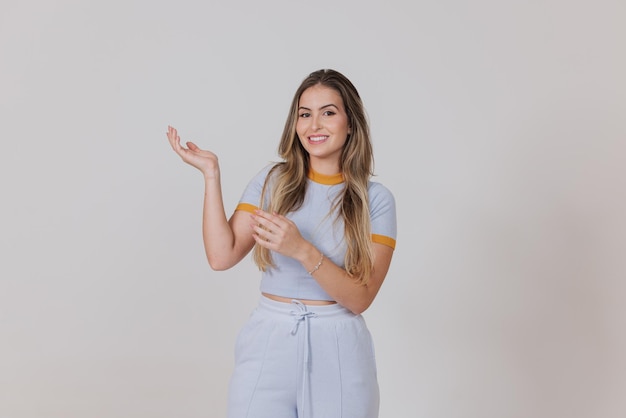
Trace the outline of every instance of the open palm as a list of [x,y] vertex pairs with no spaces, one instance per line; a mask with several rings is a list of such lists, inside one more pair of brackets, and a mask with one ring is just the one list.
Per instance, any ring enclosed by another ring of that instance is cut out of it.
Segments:
[[218,160],[217,155],[210,151],[201,149],[192,142],[186,142],[187,148],[183,147],[177,131],[174,127],[168,125],[167,137],[174,151],[181,157],[183,161],[201,171],[205,176],[210,175],[216,175],[219,169]]

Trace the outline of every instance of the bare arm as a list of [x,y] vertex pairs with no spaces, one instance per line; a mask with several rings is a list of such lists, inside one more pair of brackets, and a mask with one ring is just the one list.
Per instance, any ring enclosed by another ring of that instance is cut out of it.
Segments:
[[219,178],[205,178],[205,191],[203,209],[203,221],[202,225],[203,239],[207,259],[212,269],[217,270],[225,270],[231,268],[244,258],[252,249],[254,242],[249,226],[249,214],[241,211],[236,211],[228,221],[224,209]]
[[[385,245],[374,243],[374,268],[367,285],[360,284],[358,278],[349,276],[346,270],[336,265],[330,259],[323,257],[320,267],[311,274],[320,285],[334,300],[354,313],[359,314],[365,311],[372,303],[381,287],[389,268],[393,253],[393,249]],[[286,217],[279,215],[272,215],[258,209],[252,219],[253,236],[257,244],[295,259],[299,261],[307,271],[313,270],[320,260],[321,253],[308,241],[301,236],[296,225]]]
[[250,251],[254,244],[254,240],[249,227],[249,215],[236,211],[229,221],[225,213],[222,194],[219,164],[217,156],[212,152],[200,149],[193,142],[186,142],[187,148],[183,147],[180,142],[180,138],[175,128],[169,126],[167,134],[168,139],[174,151],[181,157],[183,161],[201,171],[205,184],[202,230],[205,250],[208,261],[213,270],[225,270],[234,266]]
[[[394,249],[385,245],[373,243],[375,261],[373,270],[367,285],[360,284],[357,277],[350,277],[346,270],[336,265],[329,259],[324,257],[320,266],[312,275],[324,290],[340,304],[358,315],[368,309],[378,293],[389,269]],[[309,272],[316,266],[320,259],[320,252],[309,242],[309,247],[304,250],[298,259]]]

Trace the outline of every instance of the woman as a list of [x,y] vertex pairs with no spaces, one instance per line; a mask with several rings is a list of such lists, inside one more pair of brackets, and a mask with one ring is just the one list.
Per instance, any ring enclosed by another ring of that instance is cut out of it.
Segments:
[[200,170],[206,180],[202,228],[207,259],[213,270],[225,270],[235,265],[253,249],[254,259],[262,273],[260,302],[237,338],[234,370],[230,385],[229,418],[287,418],[304,417],[327,418],[374,418],[378,416],[379,398],[374,351],[370,334],[361,315],[374,300],[386,276],[395,246],[396,232],[395,200],[389,190],[370,179],[373,174],[373,156],[368,123],[360,96],[351,81],[335,70],[318,70],[304,79],[294,96],[279,146],[280,162],[265,167],[250,181],[233,215],[227,220],[222,199],[220,171],[216,155],[189,142],[183,148],[176,129],[168,127],[167,135],[173,149],[184,161]]

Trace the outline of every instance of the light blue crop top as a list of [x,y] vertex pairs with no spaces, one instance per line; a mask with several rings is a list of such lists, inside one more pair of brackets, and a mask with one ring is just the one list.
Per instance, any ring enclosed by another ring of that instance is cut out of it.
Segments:
[[[335,196],[342,191],[344,186],[342,174],[330,176],[310,172],[305,198],[302,207],[285,215],[297,225],[302,236],[309,241],[336,265],[344,267],[344,258],[346,249],[343,234],[343,224],[341,220],[334,222],[335,214],[329,215]],[[260,288],[262,292],[290,298],[316,300],[333,300],[298,261],[275,252],[272,255],[276,267],[271,267],[262,273]],[[395,248],[396,240],[396,215],[395,200],[391,192],[381,184],[370,181],[368,187],[371,222],[372,241]],[[259,207],[261,193],[265,179],[272,165],[262,169],[249,183],[244,191],[236,209],[251,212]]]

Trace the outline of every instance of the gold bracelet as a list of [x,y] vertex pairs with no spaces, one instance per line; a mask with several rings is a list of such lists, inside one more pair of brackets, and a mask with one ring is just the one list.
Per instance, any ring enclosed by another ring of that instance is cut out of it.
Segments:
[[320,252],[320,259],[316,266],[310,271],[309,270],[308,274],[311,275],[319,269],[322,264],[324,256],[323,253]]

